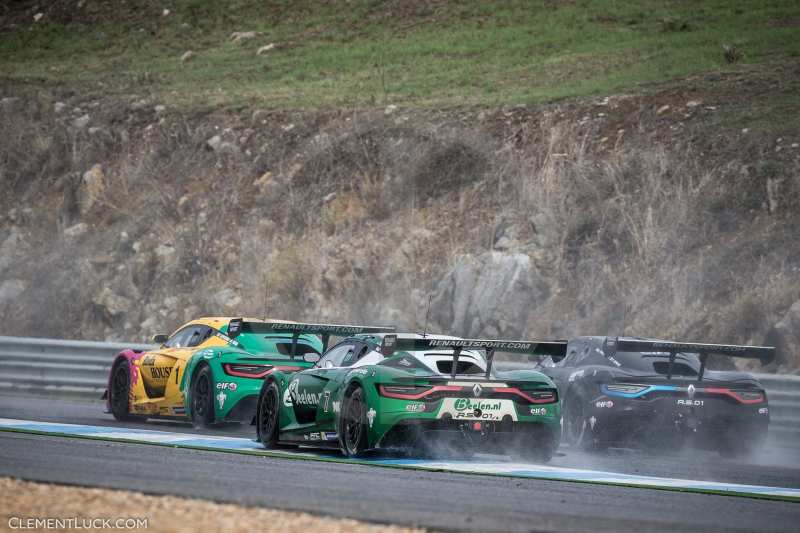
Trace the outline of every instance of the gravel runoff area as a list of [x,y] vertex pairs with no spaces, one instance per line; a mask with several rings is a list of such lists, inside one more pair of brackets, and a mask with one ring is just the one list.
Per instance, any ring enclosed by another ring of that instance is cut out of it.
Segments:
[[[423,530],[361,522],[356,520],[326,518],[309,514],[248,507],[170,496],[151,496],[138,492],[76,487],[23,481],[3,476],[0,480],[0,531],[26,530],[31,531],[54,530],[59,531],[95,529],[91,527],[145,530],[142,523],[136,528],[135,519],[146,519],[147,530],[162,532],[226,531],[234,533],[256,531],[265,532],[292,531],[338,533],[403,533]],[[32,518],[74,519],[72,528],[64,528],[53,520],[49,525],[41,522],[37,528],[34,523],[25,521]],[[104,524],[101,520],[88,522],[92,519],[111,519]]]

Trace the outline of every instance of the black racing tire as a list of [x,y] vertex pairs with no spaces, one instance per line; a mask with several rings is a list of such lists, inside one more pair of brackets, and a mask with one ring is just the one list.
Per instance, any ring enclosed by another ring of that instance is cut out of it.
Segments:
[[368,440],[367,435],[367,407],[363,388],[357,385],[347,392],[344,399],[339,424],[340,446],[343,454],[349,457],[360,457],[366,452]]
[[191,390],[191,418],[195,427],[204,428],[211,426],[215,422],[213,383],[212,374],[210,369],[206,364],[196,372],[192,381]]
[[569,395],[565,402],[563,418],[565,439],[571,448],[588,452],[594,452],[606,450],[607,445],[599,433],[598,429],[593,426],[585,414],[587,403],[580,395]]
[[278,447],[279,421],[280,423],[280,395],[279,388],[276,382],[272,380],[263,385],[259,397],[256,413],[256,420],[257,436],[258,440],[265,448],[269,449]]
[[130,363],[125,359],[119,359],[112,368],[109,389],[109,403],[111,412],[114,418],[119,421],[125,421],[144,420],[145,417],[130,414]]

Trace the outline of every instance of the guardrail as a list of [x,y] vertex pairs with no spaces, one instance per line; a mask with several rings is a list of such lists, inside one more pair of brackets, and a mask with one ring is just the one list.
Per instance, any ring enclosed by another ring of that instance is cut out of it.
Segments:
[[114,355],[126,348],[140,349],[144,350],[154,348],[148,344],[95,342],[0,336],[0,393],[9,392],[42,396],[51,396],[90,400],[99,399],[106,387],[110,368]]
[[[114,355],[126,348],[141,350],[153,349],[153,345],[145,344],[78,341],[0,336],[0,392],[90,400],[99,400],[106,387],[108,375]],[[765,374],[755,374],[766,388],[769,400],[771,421],[769,434],[776,444],[797,447],[800,442],[800,376]],[[512,363],[497,362],[496,366],[509,368],[519,366]]]

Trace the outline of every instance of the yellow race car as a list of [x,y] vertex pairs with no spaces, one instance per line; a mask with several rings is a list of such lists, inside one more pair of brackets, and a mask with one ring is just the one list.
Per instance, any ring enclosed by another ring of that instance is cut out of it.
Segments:
[[298,323],[279,320],[246,319],[235,317],[206,317],[186,323],[171,335],[154,335],[153,342],[161,346],[150,351],[125,350],[118,354],[112,364],[106,394],[107,409],[117,420],[138,420],[161,417],[188,419],[200,427],[223,421],[251,421],[264,377],[275,371],[292,373],[312,366],[324,350],[330,335],[349,335],[353,332],[369,332],[376,328]]

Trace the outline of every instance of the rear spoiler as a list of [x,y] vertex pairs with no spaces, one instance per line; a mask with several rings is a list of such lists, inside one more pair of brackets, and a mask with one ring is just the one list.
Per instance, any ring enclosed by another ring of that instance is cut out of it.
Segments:
[[524,354],[532,356],[550,356],[561,359],[565,356],[567,348],[567,340],[539,341],[523,341],[505,340],[471,339],[399,338],[395,335],[384,335],[380,351],[385,357],[389,357],[396,351],[422,351],[434,349],[442,349],[453,350],[452,378],[455,378],[459,356],[462,350],[485,350],[487,354],[486,361],[486,378],[490,376],[495,351]]
[[698,353],[701,363],[698,380],[702,380],[708,356],[713,354],[734,357],[757,359],[764,365],[771,363],[775,356],[775,348],[764,346],[733,345],[661,341],[656,340],[624,339],[607,337],[604,344],[604,352],[607,357],[613,357],[618,351],[633,352],[668,352],[670,356],[667,378],[671,378],[673,364],[677,353]]
[[294,357],[299,336],[303,334],[315,334],[321,337],[323,344],[323,353],[326,349],[331,336],[337,336],[344,337],[358,334],[389,333],[396,331],[395,326],[367,326],[345,325],[277,322],[245,321],[241,318],[234,318],[228,323],[228,336],[233,339],[243,333],[292,333],[292,341],[291,356]]

